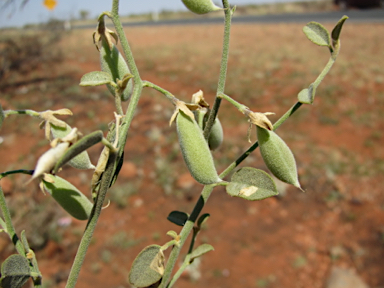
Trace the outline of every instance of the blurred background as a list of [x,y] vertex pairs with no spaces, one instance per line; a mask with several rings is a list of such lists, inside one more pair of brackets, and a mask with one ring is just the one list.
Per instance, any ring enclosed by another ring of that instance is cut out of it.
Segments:
[[[350,16],[341,33],[341,52],[333,68],[318,88],[314,104],[301,107],[277,132],[295,153],[301,183],[306,193],[278,181],[279,196],[254,203],[231,197],[220,187],[213,194],[202,212],[212,214],[197,239],[197,244],[209,243],[216,249],[196,261],[191,269],[183,274],[175,287],[264,287],[384,288],[384,196],[382,192],[384,165],[383,139],[384,119],[384,56],[384,12],[381,1],[341,1],[321,0],[300,2],[233,0],[231,4],[238,5],[232,27],[226,93],[254,111],[277,113],[269,118],[274,122],[297,101],[297,94],[315,80],[329,59],[328,49],[312,44],[302,32],[302,27],[310,20],[321,22],[330,31],[343,14]],[[99,54],[92,41],[97,14],[110,9],[110,1],[21,1],[1,1],[0,42],[0,103],[4,109],[30,109],[39,111],[69,108],[75,115],[61,118],[84,134],[100,129],[107,133],[109,122],[113,121],[114,101],[105,87],[80,87],[78,83],[83,74],[100,69]],[[174,106],[158,92],[145,88],[129,134],[122,171],[107,197],[111,205],[103,211],[76,287],[130,287],[127,280],[128,272],[135,257],[146,246],[152,244],[162,245],[170,240],[165,232],[180,229],[166,219],[171,210],[191,212],[203,188],[190,177],[179,150],[175,126],[168,125]],[[135,2],[122,0],[120,13],[142,78],[160,85],[182,100],[189,101],[193,93],[202,90],[208,102],[213,103],[218,79],[223,31],[221,13],[196,17],[186,10],[180,1],[148,1]],[[24,230],[37,256],[45,287],[64,287],[69,271],[86,223],[73,219],[55,203],[53,199],[39,190],[37,182],[26,185],[27,175],[14,175],[1,179],[0,184],[6,195],[17,232]],[[39,156],[50,147],[37,120],[25,115],[13,116],[5,120],[0,131],[0,172],[18,169],[33,169]],[[219,116],[224,128],[225,138],[223,145],[213,153],[218,171],[222,171],[249,146],[247,139],[248,121],[232,106],[223,101]],[[90,198],[90,179],[92,172],[66,167],[59,173]],[[6,234],[0,233],[0,261],[16,251]],[[248,166],[267,170],[257,149],[240,167]],[[95,164],[102,147],[97,145],[88,151]]]

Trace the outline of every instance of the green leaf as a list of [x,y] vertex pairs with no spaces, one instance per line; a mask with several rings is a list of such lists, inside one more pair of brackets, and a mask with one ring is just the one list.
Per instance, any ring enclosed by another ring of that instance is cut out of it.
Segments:
[[29,261],[24,257],[18,254],[10,255],[2,264],[1,269],[1,288],[18,288],[23,286],[31,276],[30,266],[29,265]]
[[62,178],[58,176],[49,175],[50,182],[43,180],[43,184],[46,191],[55,199],[58,204],[72,216],[77,219],[82,220],[87,220],[90,216],[93,205],[89,199],[80,191],[73,185],[69,182]]
[[249,167],[244,167],[246,168],[242,168],[233,174],[230,184],[226,186],[227,193],[232,196],[244,198],[244,199],[253,201],[256,200],[261,200],[270,197],[278,195],[278,192],[275,184],[272,178],[265,172],[261,170]]
[[341,30],[345,21],[349,18],[348,16],[344,15],[338,22],[334,28],[333,29],[331,33],[332,39],[335,43],[336,42],[339,40],[339,35],[340,37]]
[[199,246],[194,250],[193,251],[190,256],[190,263],[192,263],[194,259],[195,259],[209,252],[214,250],[213,246],[212,246],[208,244],[203,244]]
[[109,73],[101,71],[92,71],[94,72],[90,72],[82,76],[80,83],[80,86],[96,86],[113,83],[113,81],[112,77]]
[[164,273],[164,263],[165,259],[160,245],[150,245],[143,249],[133,262],[131,270],[128,279],[130,284],[138,288],[147,287],[156,283],[161,279]]
[[56,174],[60,167],[64,165],[69,161],[74,158],[81,153],[92,146],[102,141],[103,137],[103,134],[101,130],[98,130],[87,135],[80,139],[74,144],[71,146],[69,148],[61,158],[56,164],[53,170],[53,174]]
[[300,103],[307,104],[313,104],[315,95],[315,89],[313,84],[312,83],[309,87],[304,89],[299,92],[298,96],[298,100]]
[[316,44],[320,46],[324,46],[331,47],[331,41],[329,33],[324,26],[319,23],[315,22],[310,22],[305,26],[303,27],[303,31],[309,40]]
[[178,211],[173,211],[168,215],[167,219],[171,222],[179,226],[184,226],[189,217],[189,216],[187,213]]
[[210,214],[206,213],[205,213],[199,217],[197,221],[197,226],[200,227],[201,227],[201,225],[207,221],[210,216]]

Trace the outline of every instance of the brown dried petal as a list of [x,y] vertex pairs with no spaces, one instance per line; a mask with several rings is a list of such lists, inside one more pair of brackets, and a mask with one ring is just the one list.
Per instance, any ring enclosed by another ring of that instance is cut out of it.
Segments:
[[256,112],[250,112],[248,115],[251,123],[265,129],[269,130],[273,130],[273,125],[267,117],[267,115],[271,115],[275,113],[268,112],[264,113]]

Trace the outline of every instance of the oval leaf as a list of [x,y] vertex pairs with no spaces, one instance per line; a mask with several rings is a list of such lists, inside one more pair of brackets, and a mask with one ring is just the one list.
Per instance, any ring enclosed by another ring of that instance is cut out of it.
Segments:
[[249,167],[244,167],[246,168],[242,168],[233,174],[230,184],[226,186],[227,193],[232,196],[244,198],[244,199],[253,201],[256,200],[261,200],[270,197],[278,195],[278,192],[275,184],[272,178],[265,172],[261,170]]
[[200,227],[201,227],[201,225],[207,221],[210,216],[210,214],[209,213],[205,213],[199,217],[197,221],[197,226]]
[[112,77],[109,73],[101,71],[92,71],[94,72],[90,72],[82,76],[80,83],[80,86],[97,86],[107,84],[111,84],[113,81]]
[[315,22],[310,22],[305,26],[303,27],[303,31],[309,40],[316,44],[320,46],[324,46],[331,47],[331,42],[329,33],[324,26],[319,23]]
[[43,184],[46,191],[55,199],[58,204],[72,216],[77,219],[82,220],[87,220],[90,216],[93,205],[89,199],[74,186],[69,182],[62,178],[57,176],[50,175],[49,177],[51,178],[49,182],[43,180]]
[[213,246],[208,244],[203,244],[199,246],[191,253],[190,259],[190,263],[192,263],[193,260],[209,252],[214,250]]
[[129,283],[134,286],[138,288],[147,287],[159,281],[162,277],[164,273],[164,263],[165,259],[160,245],[150,245],[143,249],[133,262],[131,270],[129,274]]
[[189,217],[189,216],[187,213],[179,211],[173,211],[168,215],[167,219],[171,222],[179,226],[184,226],[187,221]]
[[298,100],[300,103],[307,104],[313,104],[315,95],[315,89],[313,84],[312,84],[307,88],[306,88],[299,92],[298,96]]
[[332,38],[333,41],[336,42],[339,40],[340,33],[344,23],[349,17],[344,15],[338,22],[331,32]]
[[1,267],[1,287],[6,288],[18,288],[23,286],[30,277],[30,270],[29,261],[24,257],[18,254],[15,254],[8,257],[3,263]]

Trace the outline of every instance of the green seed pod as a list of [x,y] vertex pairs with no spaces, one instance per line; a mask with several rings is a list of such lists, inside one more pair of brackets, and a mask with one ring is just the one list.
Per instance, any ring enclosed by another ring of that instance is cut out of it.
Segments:
[[[103,38],[102,42],[102,46],[100,50],[100,57],[101,67],[102,71],[112,74],[112,78],[117,84],[117,79],[122,80],[125,75],[130,73],[128,66],[123,56],[119,51],[115,44],[112,44],[112,50],[107,42]],[[125,101],[129,100],[133,91],[133,84],[130,79],[121,97],[121,101]],[[109,84],[106,85],[114,97],[115,94],[115,89]]]
[[[77,169],[94,169],[95,167],[91,162],[88,153],[84,151],[69,161],[68,164]],[[65,128],[63,128],[56,126],[51,123],[51,131],[54,138],[63,138],[69,134],[72,130],[72,128],[67,124]]]
[[[208,140],[208,144],[211,151],[215,150],[220,147],[223,141],[223,129],[220,121],[216,116],[216,118],[212,126]],[[205,124],[204,127],[205,129]]]
[[197,123],[183,112],[179,110],[176,120],[177,130],[179,142],[184,160],[193,178],[200,183],[206,185],[223,181],[219,177],[215,168],[213,159],[207,143],[205,140],[201,130]]
[[93,205],[89,199],[77,189],[77,188],[67,181],[57,176],[49,175],[50,179],[49,182],[43,180],[43,184],[45,189],[70,215],[77,219],[82,220],[86,220],[89,218]]
[[261,154],[266,165],[275,177],[282,181],[286,183],[291,184],[300,189],[301,189],[298,177],[295,159],[294,160],[294,156],[289,148],[286,144],[275,132],[267,130],[256,125],[257,129],[257,135]]
[[192,12],[198,14],[204,14],[215,11],[217,11],[223,9],[215,5],[212,1],[213,0],[182,0],[182,1],[187,8]]

